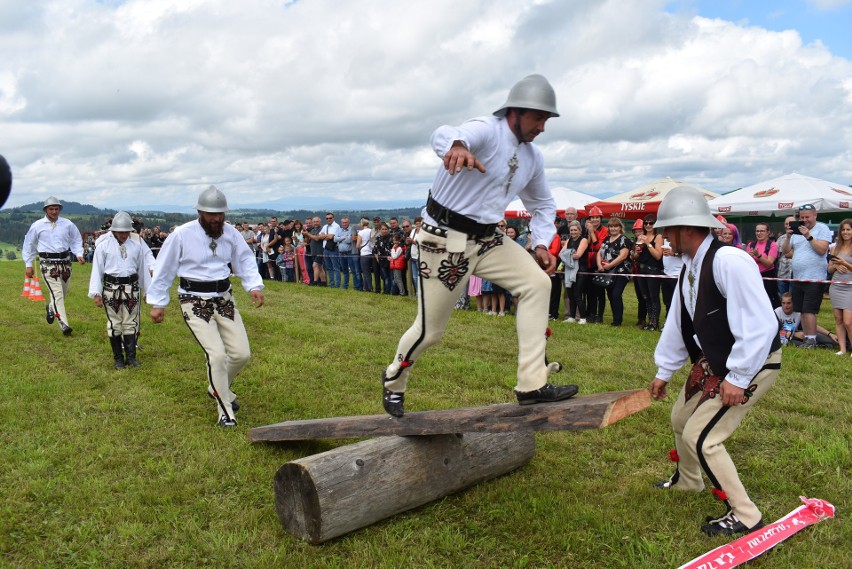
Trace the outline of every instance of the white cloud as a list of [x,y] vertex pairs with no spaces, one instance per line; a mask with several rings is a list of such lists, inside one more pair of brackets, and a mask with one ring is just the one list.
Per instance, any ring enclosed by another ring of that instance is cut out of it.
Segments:
[[16,185],[8,205],[27,203],[48,194],[104,206],[194,203],[196,192],[212,182],[221,185],[233,202],[262,204],[276,198],[326,195],[345,200],[424,198],[438,162],[427,146],[433,128],[488,113],[502,103],[513,82],[532,72],[544,73],[556,87],[562,117],[549,122],[540,140],[552,183],[591,193],[623,191],[670,174],[720,192],[793,170],[840,182],[852,182],[852,62],[832,55],[820,42],[804,45],[796,31],[775,32],[719,20],[665,13],[663,0],[525,1],[334,2],[330,0],[231,2],[224,0],[131,0],[114,6],[89,0],[50,0],[34,3],[0,2],[0,22],[16,21],[16,27],[0,25],[0,152],[12,162]]

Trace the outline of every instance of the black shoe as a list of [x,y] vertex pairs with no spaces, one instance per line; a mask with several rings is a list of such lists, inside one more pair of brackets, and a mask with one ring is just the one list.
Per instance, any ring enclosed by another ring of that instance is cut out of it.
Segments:
[[50,304],[48,303],[46,307],[46,320],[48,324],[52,324],[54,322],[55,318],[55,317]]
[[71,327],[65,324],[60,321],[60,323],[63,335],[68,336],[72,334],[73,330]]
[[707,524],[701,526],[701,531],[707,535],[713,537],[719,535],[731,536],[737,534],[746,534],[764,527],[762,518],[751,528],[746,527],[736,516],[731,510],[726,515],[721,518],[715,519],[708,517],[706,518]]
[[515,391],[516,396],[520,405],[526,405],[545,402],[554,402],[568,399],[577,394],[579,389],[577,385],[570,385],[558,386],[547,383],[537,390],[526,392]]
[[224,428],[232,428],[237,426],[237,423],[235,419],[231,419],[224,415],[221,415],[217,423],[218,426]]
[[662,481],[653,484],[654,488],[663,490],[671,488],[673,484],[670,478],[666,480]]
[[382,372],[383,398],[383,406],[386,412],[391,415],[397,417],[402,417],[404,414],[404,392],[394,392],[384,387],[384,384],[387,380],[385,372]]

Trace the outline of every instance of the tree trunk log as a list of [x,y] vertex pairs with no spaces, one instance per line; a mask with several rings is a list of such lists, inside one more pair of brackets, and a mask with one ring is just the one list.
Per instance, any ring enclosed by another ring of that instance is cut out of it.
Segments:
[[253,428],[248,432],[248,439],[253,442],[264,441],[280,441],[397,435],[401,436],[447,434],[475,432],[509,432],[521,429],[538,430],[579,430],[603,428],[651,405],[648,389],[608,392],[575,397],[564,401],[523,406],[516,404],[501,404],[479,407],[413,412],[407,413],[400,419],[386,415],[374,415],[291,421]]
[[507,473],[530,462],[535,452],[534,431],[528,429],[505,433],[472,433],[410,437],[381,437],[345,446],[284,464],[276,474],[274,482],[275,507],[285,530],[289,533],[313,544],[318,544],[479,483]]

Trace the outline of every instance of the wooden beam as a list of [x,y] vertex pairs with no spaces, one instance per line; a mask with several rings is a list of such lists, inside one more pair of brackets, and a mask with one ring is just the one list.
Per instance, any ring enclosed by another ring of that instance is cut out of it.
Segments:
[[479,407],[410,412],[399,418],[383,415],[357,416],[291,421],[253,428],[248,433],[248,439],[253,442],[266,441],[286,441],[318,439],[356,438],[393,435],[403,436],[449,434],[475,432],[507,432],[521,430],[581,430],[603,428],[651,405],[647,389],[628,391],[610,392],[579,396],[560,402],[522,406],[517,404],[501,404]]
[[274,485],[275,508],[285,531],[312,544],[318,544],[509,472],[530,462],[535,452],[535,434],[530,429],[504,433],[468,433],[461,435],[442,435],[411,437],[381,437],[339,447],[335,449],[284,464],[275,475]]

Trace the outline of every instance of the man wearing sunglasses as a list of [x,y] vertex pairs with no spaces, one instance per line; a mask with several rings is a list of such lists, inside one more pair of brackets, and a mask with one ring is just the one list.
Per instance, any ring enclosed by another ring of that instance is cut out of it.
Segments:
[[811,204],[805,204],[798,208],[800,226],[785,224],[788,237],[783,246],[782,252],[785,256],[792,250],[792,270],[793,280],[790,289],[792,294],[794,311],[801,312],[802,316],[801,323],[805,338],[802,348],[811,349],[816,347],[817,321],[816,317],[820,310],[823,294],[822,282],[801,282],[809,280],[817,281],[826,279],[828,265],[826,255],[831,239],[831,232],[825,224],[817,222],[817,214],[815,206]]

